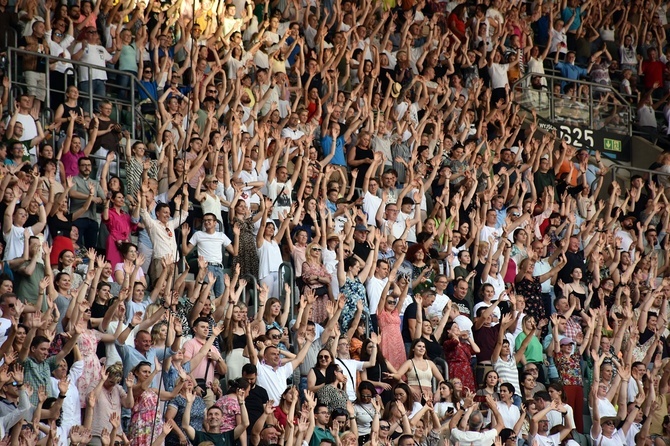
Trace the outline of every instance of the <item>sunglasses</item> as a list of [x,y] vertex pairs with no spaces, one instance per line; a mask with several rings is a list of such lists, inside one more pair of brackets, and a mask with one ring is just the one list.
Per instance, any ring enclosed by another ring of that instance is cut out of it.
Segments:
[[387,431],[391,430],[390,429],[390,425],[380,425],[380,430]]
[[281,335],[272,335],[271,338],[274,339],[281,339]]
[[320,252],[321,250],[321,248],[312,248],[312,251],[316,252]]
[[325,360],[323,359],[327,360],[330,359],[330,356],[326,355],[319,355],[318,358],[320,360]]
[[55,34],[54,32],[54,36],[57,37],[63,37],[63,34],[61,33],[56,32]]

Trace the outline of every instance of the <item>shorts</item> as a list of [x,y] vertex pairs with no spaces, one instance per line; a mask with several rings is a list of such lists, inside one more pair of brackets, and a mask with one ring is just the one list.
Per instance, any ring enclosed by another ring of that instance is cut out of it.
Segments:
[[39,101],[44,102],[46,98],[45,79],[45,73],[43,73],[32,71],[24,71],[27,87],[27,93],[32,96]]

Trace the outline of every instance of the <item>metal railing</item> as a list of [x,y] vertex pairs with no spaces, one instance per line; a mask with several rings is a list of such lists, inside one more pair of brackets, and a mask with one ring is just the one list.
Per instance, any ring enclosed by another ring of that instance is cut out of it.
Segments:
[[7,52],[10,68],[7,73],[12,86],[28,87],[27,83],[20,78],[19,69],[22,65],[19,61],[20,57],[30,56],[38,58],[46,59],[44,72],[45,76],[45,83],[44,88],[47,92],[44,105],[48,109],[52,108],[50,91],[65,94],[65,91],[53,90],[50,84],[50,72],[49,67],[51,63],[60,62],[70,64],[77,68],[73,70],[74,76],[74,85],[80,85],[79,74],[79,69],[85,69],[88,79],[93,79],[93,72],[96,70],[119,76],[127,76],[130,80],[130,86],[125,88],[119,85],[113,87],[124,90],[128,89],[129,100],[107,96],[101,97],[93,94],[93,82],[88,82],[88,91],[80,92],[87,97],[79,99],[81,104],[82,99],[86,100],[88,114],[92,116],[94,109],[94,103],[103,100],[109,100],[116,108],[119,122],[123,121],[123,112],[127,110],[130,114],[130,121],[129,129],[132,138],[145,140],[146,133],[143,129],[149,129],[155,136],[157,132],[157,125],[146,119],[142,114],[136,99],[136,91],[140,90],[144,93],[158,110],[157,102],[136,76],[131,73],[46,54],[33,52],[13,47],[9,47]]
[[[293,320],[294,314],[295,302],[299,302],[300,299],[299,292],[298,292],[296,297],[295,277],[295,273],[293,267],[290,262],[283,262],[279,265],[278,272],[278,281],[279,295],[285,299],[287,298],[286,294],[284,291],[284,284],[288,283],[291,289],[291,294],[293,297],[293,302],[291,302],[289,312],[290,310],[290,319],[288,320]],[[288,273],[289,279],[290,280],[286,280],[286,273]]]
[[[554,124],[568,123],[574,126],[584,126],[589,129],[596,130],[607,126],[627,135],[632,135],[633,108],[622,94],[611,86],[582,80],[576,80],[553,75],[528,72],[511,86],[513,94],[513,100],[524,108],[536,111],[537,115]],[[574,84],[578,90],[587,90],[585,97],[580,94],[577,98],[566,98],[560,94],[554,94],[555,87],[561,86],[561,90],[565,84]],[[547,82],[539,89],[533,88],[530,79],[537,76]],[[611,97],[612,101],[600,99],[606,95],[607,100]]]
[[[255,276],[249,274],[245,274],[241,276],[247,281],[247,286],[243,289],[242,294],[242,298],[244,303],[250,308],[249,298],[253,298],[254,315],[258,314],[259,303],[258,300],[258,282]],[[247,295],[247,288],[251,288],[252,292],[248,299]]]
[[619,170],[622,170],[634,172],[651,175],[656,175],[669,177],[670,173],[647,169],[620,165],[611,165],[610,169],[612,177],[611,176],[611,181],[614,182],[617,180],[616,172]]

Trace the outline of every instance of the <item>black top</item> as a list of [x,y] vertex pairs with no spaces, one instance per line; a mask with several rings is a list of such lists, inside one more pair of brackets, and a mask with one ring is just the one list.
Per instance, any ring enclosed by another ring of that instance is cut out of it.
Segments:
[[[406,343],[411,343],[413,339],[413,333],[410,333],[409,324],[409,320],[412,319],[416,320],[417,308],[416,302],[412,302],[406,309],[404,315],[402,323],[402,331],[403,341]],[[422,320],[428,320],[424,310],[422,307]]]
[[60,236],[69,237],[72,227],[72,214],[66,214],[67,221],[60,220],[56,215],[47,217],[47,223],[50,233],[52,237]]
[[250,422],[248,432],[250,433],[254,425],[263,413],[264,409],[264,404],[270,400],[267,392],[263,387],[256,385],[250,389],[249,393],[245,400],[249,421]]

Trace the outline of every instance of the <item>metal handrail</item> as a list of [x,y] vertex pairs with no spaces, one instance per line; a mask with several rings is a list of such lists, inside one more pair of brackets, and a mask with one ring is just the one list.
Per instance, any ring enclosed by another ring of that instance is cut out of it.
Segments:
[[[284,285],[285,279],[284,270],[288,270],[290,279],[288,282],[290,286],[292,295],[295,291],[295,273],[293,267],[290,262],[282,262],[278,268],[278,280],[279,296],[286,299],[287,297],[284,292]],[[294,295],[293,302],[290,303],[290,315],[289,320],[293,320],[294,316],[294,309],[295,305],[294,303],[296,300]]]
[[[10,48],[13,47],[17,47],[18,45],[18,36],[17,31],[13,28],[8,28],[2,31],[4,32],[6,46]],[[10,41],[10,36],[14,38]]]
[[651,175],[670,176],[670,173],[653,170],[641,168],[627,166],[619,165],[613,165],[609,167],[612,174],[612,182],[616,181],[616,170],[624,170],[650,174]]
[[[620,106],[627,109],[629,118],[627,124],[628,135],[632,136],[632,126],[633,108],[626,98],[620,92],[610,85],[605,85],[589,81],[579,79],[577,80],[549,74],[545,74],[534,72],[527,72],[519,79],[511,85],[511,91],[519,90],[524,91],[529,88],[530,81],[531,77],[537,76],[551,81],[552,87],[555,82],[565,82],[588,86],[589,90],[588,106],[589,112],[589,125],[592,126],[594,121],[594,106],[593,89],[606,90],[614,96],[620,102]],[[549,88],[547,91],[541,90],[548,96],[549,102],[550,121],[556,121],[553,88]]]
[[[50,78],[49,64],[55,62],[59,62],[71,64],[79,68],[86,68],[88,71],[88,78],[91,79],[93,70],[98,70],[130,77],[131,81],[130,90],[130,102],[116,98],[115,103],[130,107],[132,123],[131,132],[133,139],[136,139],[136,111],[137,104],[135,104],[135,86],[141,89],[155,106],[158,111],[158,102],[151,95],[138,78],[131,73],[111,68],[99,66],[69,59],[59,57],[48,54],[39,53],[13,47],[9,47],[7,50],[9,60],[11,65],[18,71],[18,64],[16,61],[18,55],[31,56],[45,59],[49,62],[45,64],[45,87],[48,93],[50,90],[49,82]],[[91,116],[93,113],[93,108],[94,96],[92,91],[93,87],[93,82],[88,82],[88,111]],[[9,78],[11,86],[17,84],[18,72],[12,74],[12,70],[8,70]],[[50,99],[50,95],[46,94],[45,108],[51,108]],[[77,79],[78,70],[73,70]],[[110,99],[105,97],[101,97],[98,99]]]

